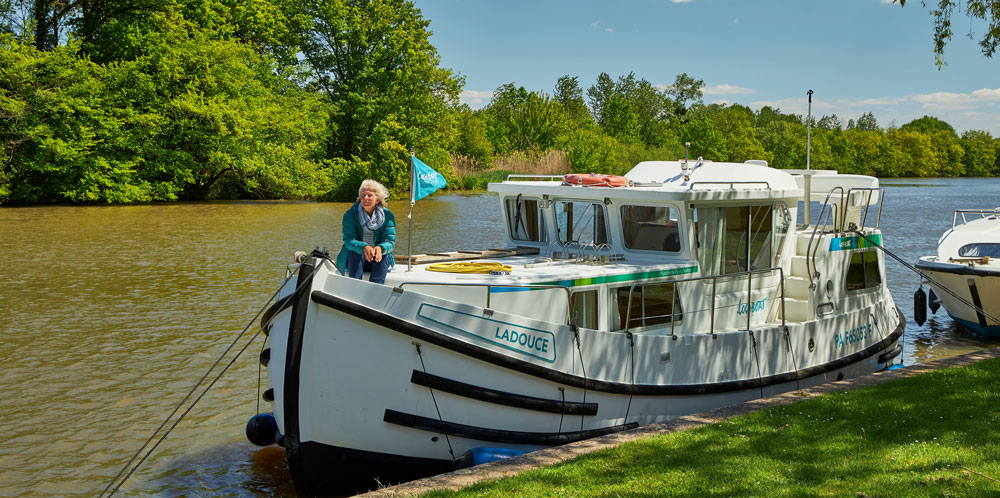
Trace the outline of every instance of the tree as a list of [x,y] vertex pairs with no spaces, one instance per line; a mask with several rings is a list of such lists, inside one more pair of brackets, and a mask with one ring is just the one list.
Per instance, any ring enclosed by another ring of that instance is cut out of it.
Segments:
[[702,101],[702,89],[704,86],[704,81],[700,79],[696,79],[684,73],[682,73],[676,76],[675,81],[671,86],[666,89],[666,94],[673,106],[672,114],[685,121],[685,116],[689,108],[700,105]]
[[454,140],[452,109],[456,106],[462,79],[439,65],[439,56],[429,40],[428,22],[410,0],[304,0],[296,18],[309,20],[303,26],[299,43],[304,57],[311,69],[310,75],[315,87],[325,95],[332,128],[326,155],[347,160],[355,158],[368,163],[371,175],[379,177],[390,190],[397,191],[408,187],[408,150],[417,149],[424,158],[434,157],[437,163],[449,161],[446,146]]
[[705,113],[713,123],[713,128],[719,133],[721,145],[721,155],[718,160],[733,162],[741,162],[752,159],[771,161],[774,157],[765,150],[762,144],[756,135],[752,124],[754,113],[749,108],[742,106],[721,106],[713,104],[707,108]]
[[497,151],[502,154],[514,151],[539,150],[547,150],[554,145],[557,137],[563,133],[566,121],[561,105],[542,92],[529,92],[523,87],[516,87],[512,82],[498,87],[485,111],[489,119],[487,126],[490,128],[488,133]]
[[922,133],[931,134],[939,132],[945,132],[955,136],[957,139],[957,134],[951,125],[937,118],[925,115],[921,118],[916,119],[901,126],[901,130],[917,131]]
[[494,154],[494,146],[489,142],[487,125],[480,117],[466,106],[459,110],[458,127],[459,132],[458,139],[454,152],[472,159],[473,164],[479,167],[486,167],[492,162]]
[[[971,19],[979,19],[985,21],[986,29],[979,43],[982,52],[988,59],[994,55],[1000,42],[1000,0],[965,0],[964,14]],[[934,34],[933,34],[935,61],[939,68],[946,64],[944,60],[944,48],[952,37],[951,20],[953,12],[957,5],[961,10],[961,0],[938,0],[934,6],[928,7],[926,1],[922,0],[921,5],[928,9],[934,19]],[[905,7],[906,0],[898,0],[899,4]],[[970,30],[969,37],[974,36]]]
[[842,128],[840,119],[834,114],[832,115],[825,115],[820,118],[816,124],[817,127],[828,131],[836,130],[840,130]]
[[693,118],[681,126],[680,138],[682,142],[691,144],[690,153],[693,158],[701,157],[705,159],[715,161],[724,160],[726,153],[723,139],[709,118],[704,114]]
[[966,175],[971,176],[988,176],[994,174],[994,170],[997,159],[994,144],[994,140],[988,132],[982,131],[969,130],[963,133],[961,137],[961,145],[964,151],[963,160]]
[[871,131],[880,131],[875,116],[869,112],[861,115],[856,122],[850,119],[847,128],[848,130]]
[[596,84],[588,89],[592,112],[597,123],[606,133],[624,143],[633,143],[640,142],[649,147],[658,147],[664,144],[668,134],[668,122],[671,116],[671,106],[666,94],[644,79],[636,79],[634,73],[619,77],[616,83],[605,73],[600,73]]
[[580,87],[578,77],[566,75],[559,78],[556,83],[555,91],[552,98],[561,105],[566,116],[579,126],[583,126],[593,123],[584,100],[582,88]]

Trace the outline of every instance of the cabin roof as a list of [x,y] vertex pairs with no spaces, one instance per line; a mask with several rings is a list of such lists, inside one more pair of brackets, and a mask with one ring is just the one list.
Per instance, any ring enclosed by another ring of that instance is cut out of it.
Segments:
[[530,195],[554,195],[563,197],[634,200],[651,199],[693,201],[772,199],[802,196],[802,189],[792,175],[780,170],[757,164],[717,162],[690,160],[684,170],[684,161],[642,161],[624,176],[633,183],[627,187],[584,187],[564,184],[555,177],[547,181],[526,181],[514,180],[489,184],[489,191],[501,193],[518,193]]

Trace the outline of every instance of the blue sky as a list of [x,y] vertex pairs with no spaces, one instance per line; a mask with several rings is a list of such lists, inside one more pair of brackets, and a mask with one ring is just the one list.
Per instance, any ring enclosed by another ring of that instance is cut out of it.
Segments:
[[881,126],[899,125],[928,114],[949,122],[959,133],[968,129],[986,130],[1000,138],[1000,57],[987,59],[967,34],[982,35],[984,22],[957,15],[952,25],[956,35],[944,51],[948,65],[938,71],[932,51],[932,18],[917,0],[911,0],[904,9],[885,0],[577,0],[414,0],[430,23],[431,41],[439,51],[442,64],[466,77],[462,101],[477,109],[486,105],[494,88],[509,82],[551,94],[557,78],[566,74],[578,76],[585,91],[602,71],[614,77],[632,72],[656,85],[670,85],[682,71],[705,82],[704,101],[738,103],[756,109],[768,104],[787,113],[806,114],[806,90],[814,90],[813,115],[835,114],[844,121],[872,111]]

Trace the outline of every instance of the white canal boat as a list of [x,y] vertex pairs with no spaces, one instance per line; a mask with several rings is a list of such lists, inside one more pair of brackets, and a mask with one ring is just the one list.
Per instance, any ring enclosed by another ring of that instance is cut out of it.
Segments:
[[[481,452],[529,451],[625,430],[691,413],[885,369],[897,361],[904,324],[885,283],[883,254],[871,242],[881,243],[878,202],[884,193],[874,177],[823,173],[811,177],[810,194],[823,201],[819,224],[795,225],[806,172],[772,169],[761,163],[716,163],[699,161],[642,162],[627,173],[627,186],[565,184],[562,178],[513,177],[488,187],[499,199],[509,249],[412,256],[412,271],[401,256],[383,285],[343,277],[328,257],[307,255],[263,318],[270,345],[262,356],[268,372],[267,400],[273,400],[273,413],[252,419],[258,444],[282,443],[296,490],[303,494],[322,493],[359,482],[362,487],[451,470],[474,461]],[[465,260],[499,263],[510,268],[490,273],[431,272],[431,265]]]
[[936,256],[923,256],[915,266],[930,279],[932,310],[938,302],[956,322],[977,334],[991,337],[1000,336],[1000,323],[996,319],[1000,313],[1000,224],[1000,208],[987,209],[966,209],[956,210],[953,215],[953,226],[939,238]]

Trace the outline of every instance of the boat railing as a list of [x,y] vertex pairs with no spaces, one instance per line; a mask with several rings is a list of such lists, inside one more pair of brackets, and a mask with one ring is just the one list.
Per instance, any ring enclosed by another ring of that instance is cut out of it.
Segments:
[[[818,234],[821,236],[830,233],[836,233],[842,231],[843,223],[843,215],[837,212],[839,206],[844,206],[845,190],[840,186],[835,186],[827,194],[825,198],[808,244],[806,254],[807,274],[810,281],[810,287],[815,286],[816,268],[815,258],[820,245],[816,239]],[[839,190],[840,194],[840,202],[830,205],[830,197]],[[819,229],[821,226],[825,227],[830,226],[832,230],[824,229],[821,233]],[[832,216],[833,224],[829,223]],[[846,208],[840,210],[846,212]]]
[[[849,189],[845,192],[842,186],[835,186],[827,194],[809,240],[806,255],[807,272],[810,282],[810,288],[815,286],[815,279],[818,275],[816,269],[816,257],[821,246],[816,237],[828,234],[864,229],[872,202],[872,195],[877,194],[878,211],[875,218],[875,229],[879,228],[885,194],[885,189],[881,187],[859,187]],[[864,207],[859,219],[859,226],[851,226],[854,222],[848,223],[848,207],[845,202],[850,203],[855,194],[859,196],[864,196]],[[830,203],[831,196],[839,190],[840,195],[839,202]],[[820,227],[825,227],[821,232]]]
[[505,181],[511,181],[515,178],[524,179],[535,180],[562,181],[564,176],[560,175],[549,175],[527,174],[509,174]]
[[731,190],[735,189],[735,185],[753,185],[751,184],[762,185],[768,189],[772,189],[767,181],[702,181],[698,182],[694,182],[690,185],[689,190],[694,190],[697,185],[728,185]]
[[506,284],[484,283],[467,282],[459,283],[451,282],[412,281],[400,283],[393,291],[402,292],[404,286],[411,285],[416,285],[446,287],[482,287],[486,288],[486,295],[484,311],[489,310],[486,314],[492,314],[491,302],[492,288],[504,288],[548,290],[560,290],[564,291],[566,295],[567,323],[571,323],[572,316],[570,291],[568,287],[556,285],[520,284]]
[[[878,229],[880,226],[880,220],[884,203],[885,191],[885,187],[859,187],[849,189],[846,195],[849,203],[852,194],[857,193],[862,195],[866,195],[864,204],[864,208],[858,228],[863,229],[866,225],[867,216],[871,205],[872,195],[876,194],[876,201],[879,207],[876,216],[874,228]],[[845,221],[846,219],[847,209],[845,207],[844,212]]]
[[1000,220],[1000,207],[996,208],[988,209],[959,209],[954,211],[952,229],[954,229],[957,224],[957,220],[960,214],[963,220],[962,224],[968,223],[967,216],[970,215],[977,215],[981,218],[986,218],[990,216],[993,216]]
[[[677,284],[691,282],[710,280],[712,285],[710,309],[699,311],[710,311],[710,325],[709,334],[716,339],[715,326],[717,283],[719,279],[730,280],[740,278],[745,275],[747,279],[747,330],[751,330],[751,319],[752,315],[749,305],[753,301],[751,297],[753,289],[752,280],[754,274],[770,273],[777,271],[779,276],[781,325],[784,330],[786,325],[785,314],[785,281],[782,267],[772,267],[764,269],[759,269],[716,275],[693,277],[682,279],[661,280],[652,282],[634,283],[630,286],[627,304],[624,331],[628,334],[631,322],[632,302],[635,289],[653,285],[674,284],[673,291],[671,292],[670,335],[673,340],[677,339],[674,316],[682,313],[677,313]],[[689,310],[689,314],[693,312]]]

